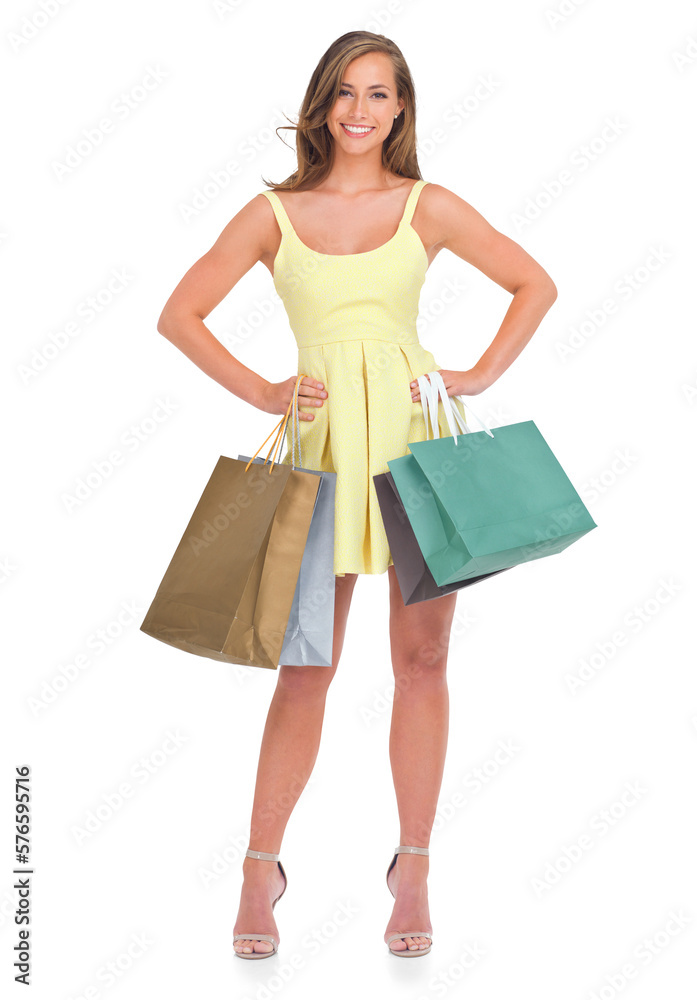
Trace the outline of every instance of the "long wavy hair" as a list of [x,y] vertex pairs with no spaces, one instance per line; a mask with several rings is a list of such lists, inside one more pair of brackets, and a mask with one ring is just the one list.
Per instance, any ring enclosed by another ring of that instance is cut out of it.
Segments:
[[277,183],[261,178],[272,190],[309,190],[317,186],[330,172],[334,156],[334,140],[326,124],[328,116],[338,97],[346,68],[351,61],[369,52],[383,52],[392,60],[398,98],[404,100],[404,108],[395,121],[389,136],[382,144],[382,163],[387,170],[397,175],[418,180],[422,179],[417,160],[415,120],[415,89],[409,68],[400,49],[392,40],[381,34],[360,30],[346,33],[335,40],[320,59],[312,75],[299,112],[297,124],[277,127],[296,131],[297,169],[282,182]]

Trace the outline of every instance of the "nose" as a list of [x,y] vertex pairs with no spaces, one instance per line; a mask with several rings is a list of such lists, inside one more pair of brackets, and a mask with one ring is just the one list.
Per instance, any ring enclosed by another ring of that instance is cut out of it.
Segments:
[[352,102],[351,106],[350,115],[351,118],[366,118],[366,110],[364,102],[366,98],[355,97]]

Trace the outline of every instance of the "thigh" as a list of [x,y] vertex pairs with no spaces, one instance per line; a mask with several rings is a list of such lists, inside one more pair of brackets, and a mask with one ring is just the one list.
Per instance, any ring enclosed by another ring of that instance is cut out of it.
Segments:
[[343,647],[348,615],[354,588],[358,574],[346,574],[342,577],[335,576],[335,598],[334,631],[332,663],[336,669]]
[[390,596],[390,615],[389,632],[394,672],[413,664],[428,665],[438,663],[445,667],[452,623],[458,596],[456,592],[433,599],[406,606],[403,601],[394,566],[388,566]]

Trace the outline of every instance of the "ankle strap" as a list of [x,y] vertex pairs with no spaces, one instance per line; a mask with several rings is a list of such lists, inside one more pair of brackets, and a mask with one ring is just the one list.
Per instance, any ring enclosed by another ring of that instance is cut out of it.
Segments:
[[429,855],[429,848],[426,848],[400,845],[395,848],[395,854],[400,853],[408,853],[424,855]]
[[270,861],[279,861],[281,855],[277,854],[255,851],[247,849],[246,856],[252,858]]

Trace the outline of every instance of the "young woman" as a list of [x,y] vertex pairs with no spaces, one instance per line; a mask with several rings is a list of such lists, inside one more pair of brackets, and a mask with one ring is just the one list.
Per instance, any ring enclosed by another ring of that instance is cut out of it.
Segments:
[[[240,398],[270,415],[286,413],[298,375],[274,384],[241,363],[204,326],[204,319],[258,260],[268,268],[285,307],[298,345],[299,413],[303,467],[337,472],[335,519],[335,625],[332,667],[280,665],[261,746],[240,904],[234,931],[234,949],[241,958],[258,959],[275,954],[280,937],[272,911],[287,884],[279,853],[287,821],[311,773],[318,751],[327,691],[339,663],[353,590],[359,573],[388,573],[390,601],[389,631],[395,686],[389,749],[400,823],[399,843],[386,874],[395,902],[384,936],[390,952],[401,957],[422,956],[430,950],[432,933],[427,896],[428,848],[443,773],[448,731],[447,645],[457,598],[455,593],[405,607],[402,601],[371,476],[387,471],[387,461],[408,452],[408,443],[427,437],[416,377],[439,370],[450,395],[475,395],[490,387],[521,353],[557,296],[552,278],[519,245],[493,228],[470,204],[440,185],[421,179],[416,152],[415,93],[410,71],[399,48],[388,37],[356,30],[333,41],[312,74],[297,123],[297,168],[286,180],[255,196],[233,217],[211,249],[186,272],[164,307],[157,329],[211,377]],[[416,330],[419,294],[428,267],[443,248],[472,264],[514,296],[497,333],[475,366],[464,371],[443,369],[419,343]],[[441,436],[449,433],[441,401],[438,412]],[[433,637],[438,637],[439,658],[433,656]]]

